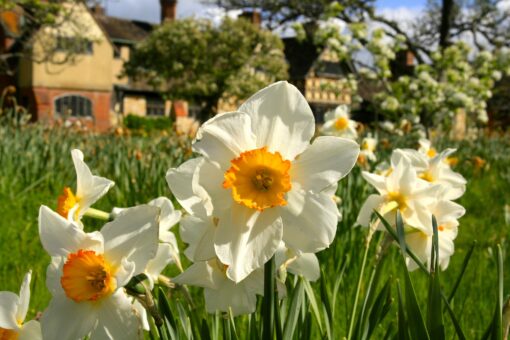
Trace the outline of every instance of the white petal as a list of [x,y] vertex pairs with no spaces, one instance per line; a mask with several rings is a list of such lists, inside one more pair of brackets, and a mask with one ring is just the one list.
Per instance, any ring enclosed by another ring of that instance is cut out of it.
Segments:
[[227,279],[224,284],[218,289],[214,289],[206,288],[204,291],[207,312],[212,313],[219,311],[227,312],[227,311],[232,310],[233,316],[244,314],[248,314],[254,312],[256,307],[256,294],[253,292],[247,291],[242,282],[237,284]]
[[137,317],[136,312],[130,300],[124,292],[123,290],[118,290],[115,294],[101,302],[98,315],[98,322],[91,335],[91,340],[102,339],[115,340],[119,339],[128,340],[137,340],[141,338],[142,332],[142,325],[141,320]]
[[163,244],[159,244],[157,252],[155,257],[148,263],[145,271],[148,276],[151,276],[154,281],[157,281],[158,277],[168,264],[173,261],[173,257],[172,248],[170,245],[162,243]]
[[120,288],[126,285],[134,275],[135,273],[136,266],[134,262],[130,261],[126,258],[122,258],[121,262],[117,269],[115,273],[116,283],[117,288]]
[[206,204],[210,203],[213,208],[215,217],[217,216],[226,210],[229,210],[233,202],[231,191],[223,188],[224,176],[225,172],[211,162],[206,161],[199,165],[199,170],[197,175],[198,183],[207,193],[209,200]]
[[318,260],[315,254],[309,253],[303,253],[290,263],[288,267],[287,266],[288,271],[294,274],[303,276],[310,281],[315,281],[319,279],[320,275],[320,269]]
[[338,221],[337,208],[336,204],[330,196],[323,193],[316,194],[296,189],[292,189],[287,196],[287,206],[280,208],[283,222],[283,239],[287,246],[297,251],[308,253],[315,253],[329,246],[335,237]]
[[146,331],[150,331],[150,326],[148,320],[147,312],[146,310],[139,301],[135,299],[133,303],[133,307],[142,323],[142,328]]
[[198,179],[195,175],[199,170],[199,165],[206,160],[202,158],[197,158],[186,161],[177,168],[170,168],[166,175],[167,182],[173,194],[184,209],[191,214],[203,217],[208,216],[212,210],[212,204],[207,202],[209,196],[205,190],[198,185]]
[[76,195],[80,200],[80,210],[79,212],[80,216],[84,214],[87,209],[104,195],[114,184],[114,182],[102,177],[92,175],[92,174],[88,166],[83,162],[83,154],[79,149],[74,149],[71,153],[77,176],[77,186]]
[[370,225],[371,219],[375,209],[376,211],[380,205],[384,202],[384,197],[380,195],[372,194],[366,200],[363,204],[358,215],[356,223],[362,226],[367,227]]
[[[193,264],[182,273],[173,279],[174,282],[180,284],[186,284],[201,287],[207,288],[211,288],[215,289],[223,284],[223,281],[227,280],[225,276],[220,274],[214,266],[215,264],[210,265],[209,261],[201,261]],[[215,259],[210,261],[217,261]]]
[[255,138],[251,130],[251,121],[250,116],[242,112],[230,112],[218,115],[204,123],[199,129],[193,146],[193,150],[203,155],[210,161],[216,163],[225,171],[231,166],[231,161],[239,156],[241,152],[256,149]]
[[323,136],[314,140],[313,144],[309,147],[292,163],[291,172],[291,179],[300,183],[303,190],[310,190],[317,193],[321,191],[330,185],[334,184],[349,173],[356,162],[359,152],[359,146],[356,142],[346,139],[335,137]]
[[239,109],[239,111],[248,113],[252,121],[252,130],[256,137],[256,147],[262,147],[267,146],[270,152],[278,151],[282,155],[284,159],[293,160],[295,156],[303,152],[306,148],[315,131],[315,123],[313,114],[306,100],[297,88],[285,81],[281,81],[273,84],[261,90],[248,99]]
[[427,169],[429,165],[429,161],[428,157],[424,154],[416,150],[410,149],[395,149],[391,156],[391,163],[394,167],[403,159],[404,159],[419,171],[423,171]]
[[98,319],[98,311],[94,304],[90,303],[77,303],[63,295],[57,295],[52,298],[47,308],[43,313],[41,320],[41,325],[43,337],[45,339],[74,340],[83,338],[92,330]]
[[9,292],[4,291],[0,293],[0,328],[11,329],[15,330],[18,329],[18,326],[16,318],[17,311],[19,303],[19,298],[15,293]]
[[187,215],[182,219],[180,226],[180,235],[183,241],[188,244],[188,248],[184,252],[189,259],[193,261],[201,261],[208,260],[215,257],[216,255],[214,248],[214,235],[216,228],[211,218],[202,219],[191,215]]
[[17,321],[21,323],[25,320],[27,312],[29,307],[30,297],[30,290],[31,274],[30,270],[25,276],[22,283],[20,290],[19,301],[16,317]]
[[103,241],[100,233],[92,233],[86,234],[80,227],[64,218],[45,206],[41,206],[39,213],[39,231],[41,242],[45,250],[52,256],[66,256],[70,253],[74,253],[80,249],[93,249],[101,253]]
[[174,208],[172,202],[168,198],[164,197],[159,197],[150,201],[147,205],[155,206],[160,208],[160,220],[159,225],[160,235],[163,231],[167,231],[180,221],[182,213]]
[[65,257],[52,257],[50,263],[47,268],[46,273],[46,285],[51,294],[54,296],[58,294],[65,294],[61,285],[60,279],[62,275],[62,268],[65,262]]
[[215,235],[214,244],[216,253],[221,262],[229,266],[227,270],[227,276],[235,282],[239,282],[242,280],[254,270],[263,266],[274,254],[278,246],[282,239],[282,222],[277,208],[269,208],[260,213],[241,205],[236,204],[232,206],[231,214],[226,214],[220,217],[218,226]]
[[101,230],[105,242],[104,249],[105,258],[113,265],[120,264],[124,257],[135,264],[135,275],[143,272],[149,260],[153,258],[156,254],[158,243],[158,230],[159,209],[148,205],[143,205],[127,209],[120,214],[115,220],[106,224]]
[[18,340],[42,340],[42,337],[41,326],[39,322],[35,320],[31,320],[29,321],[23,325],[22,329],[19,331],[18,336],[19,336]]
[[380,175],[374,174],[364,171],[362,171],[362,177],[378,191],[379,193],[384,194],[386,191],[386,177]]

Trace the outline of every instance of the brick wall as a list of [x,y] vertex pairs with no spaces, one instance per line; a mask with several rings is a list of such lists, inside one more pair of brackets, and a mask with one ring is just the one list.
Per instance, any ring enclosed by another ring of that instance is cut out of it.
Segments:
[[79,120],[87,126],[97,131],[102,132],[106,131],[112,127],[110,115],[111,92],[103,91],[89,91],[65,89],[59,89],[40,87],[33,87],[35,88],[21,90],[21,96],[28,107],[30,112],[34,113],[34,120],[52,123],[57,117],[54,116],[55,108],[55,99],[64,95],[78,95],[88,98],[92,103],[92,112],[93,118],[70,118],[74,120]]

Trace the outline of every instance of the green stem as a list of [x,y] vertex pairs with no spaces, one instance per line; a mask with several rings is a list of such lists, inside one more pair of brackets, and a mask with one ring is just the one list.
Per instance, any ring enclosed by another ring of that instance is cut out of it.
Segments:
[[347,339],[349,340],[352,338],[352,334],[354,330],[354,325],[357,307],[360,292],[361,288],[361,284],[363,279],[364,270],[365,270],[366,263],[371,237],[370,232],[369,235],[366,240],[365,245],[365,249],[362,262],[362,266],[359,274],[356,291],[354,303],[351,315],[349,328],[348,335]]
[[263,334],[262,339],[268,340],[273,339],[274,331],[274,302],[275,280],[275,257],[273,256],[264,266],[264,296],[262,309],[263,327]]
[[90,217],[106,221],[110,221],[111,219],[111,217],[109,213],[96,209],[92,208],[88,208],[85,213],[84,215]]

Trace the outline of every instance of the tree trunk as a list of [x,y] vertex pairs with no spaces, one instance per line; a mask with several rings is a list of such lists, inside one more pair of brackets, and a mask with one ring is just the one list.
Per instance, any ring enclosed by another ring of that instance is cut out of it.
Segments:
[[453,16],[454,0],[442,0],[441,22],[440,27],[440,36],[439,45],[442,50],[449,46],[450,42],[449,41],[450,32]]

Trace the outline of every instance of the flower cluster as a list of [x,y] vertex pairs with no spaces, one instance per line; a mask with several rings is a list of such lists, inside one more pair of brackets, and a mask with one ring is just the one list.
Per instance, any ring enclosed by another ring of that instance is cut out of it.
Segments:
[[[453,171],[448,163],[448,157],[456,150],[448,149],[438,153],[430,146],[430,142],[422,140],[420,150],[406,149],[394,149],[391,159],[391,167],[380,174],[366,172],[362,173],[363,178],[376,189],[379,193],[370,195],[363,205],[357,219],[358,224],[369,227],[373,230],[382,229],[380,220],[372,218],[375,210],[390,223],[394,223],[398,209],[401,213],[405,228],[406,243],[422,262],[429,263],[431,258],[431,247],[433,234],[432,215],[436,218],[438,227],[439,245],[439,264],[443,270],[448,266],[449,260],[454,251],[454,242],[459,224],[458,219],[465,214],[465,209],[453,200],[457,199],[462,196],[465,191],[466,181],[461,175]],[[408,257],[407,262],[409,270],[415,269],[418,265]]]
[[[126,287],[133,277],[143,274],[148,280],[150,290],[158,280],[160,273],[171,261],[180,266],[179,256],[176,239],[170,228],[180,221],[181,215],[179,211],[175,211],[171,201],[164,197],[157,198],[147,204],[125,209],[115,208],[110,214],[91,208],[115,183],[105,178],[94,176],[84,161],[82,151],[73,150],[72,155],[77,177],[76,192],[66,186],[58,200],[56,212],[43,205],[39,213],[39,232],[42,245],[52,258],[47,270],[46,283],[52,298],[39,323],[34,320],[22,325],[27,309],[29,296],[28,287],[30,275],[26,276],[19,301],[9,296],[12,305],[0,300],[0,308],[9,308],[6,312],[12,314],[16,324],[8,320],[0,325],[7,339],[11,339],[8,332],[18,332],[20,339],[54,339],[73,340],[87,336],[91,339],[140,339],[143,329],[147,329],[145,311],[137,300],[127,294]],[[88,216],[111,220],[98,231],[88,233],[84,231],[83,216]]]
[[338,181],[348,173],[354,165],[359,153],[359,146],[351,140],[330,136],[318,137],[310,144],[315,128],[313,114],[305,99],[295,87],[285,82],[278,82],[260,91],[247,100],[236,112],[221,114],[204,123],[198,131],[193,149],[202,156],[191,160],[167,172],[167,181],[173,193],[188,215],[182,219],[180,234],[188,246],[184,254],[195,263],[174,281],[205,287],[206,306],[209,311],[231,309],[234,314],[253,312],[256,307],[256,294],[263,294],[263,265],[276,255],[277,266],[314,278],[318,277],[317,262],[313,254],[328,247],[334,239],[340,214],[333,198]]

